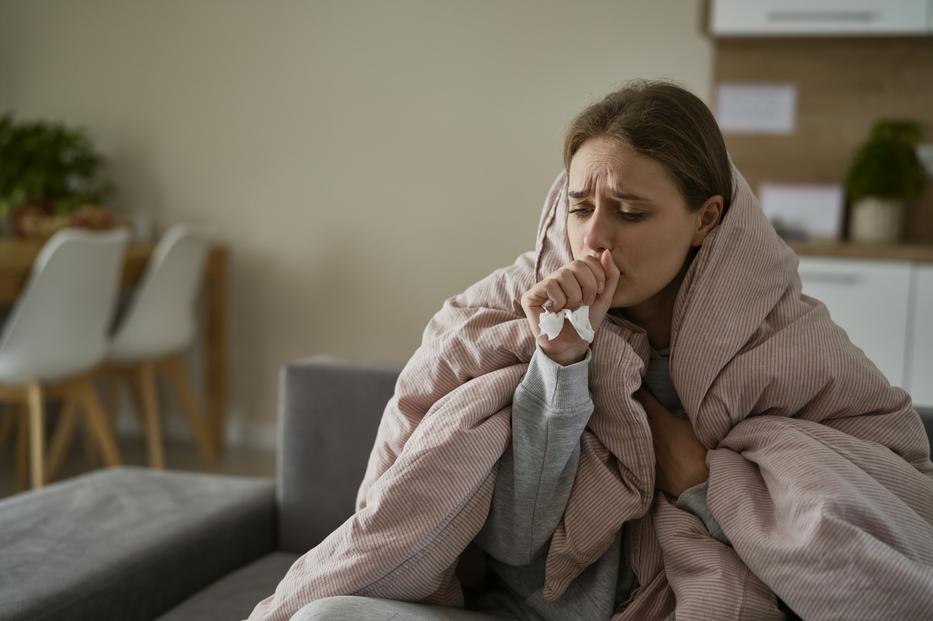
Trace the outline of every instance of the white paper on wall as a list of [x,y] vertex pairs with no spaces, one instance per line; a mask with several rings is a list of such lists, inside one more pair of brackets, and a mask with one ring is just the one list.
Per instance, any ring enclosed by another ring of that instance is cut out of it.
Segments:
[[791,134],[795,131],[796,117],[797,87],[793,84],[753,83],[722,83],[717,86],[716,99],[716,116],[721,130],[725,133]]
[[843,216],[844,194],[843,187],[839,184],[795,183],[784,183],[766,182],[761,184],[759,193],[762,209],[770,221],[783,233],[790,232],[790,237],[800,237],[812,239],[837,240],[841,237]]

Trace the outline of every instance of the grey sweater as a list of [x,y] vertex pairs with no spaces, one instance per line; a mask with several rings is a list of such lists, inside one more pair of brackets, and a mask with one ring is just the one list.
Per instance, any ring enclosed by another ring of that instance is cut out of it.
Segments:
[[[637,585],[626,543],[627,523],[618,533],[608,551],[577,578],[557,602],[546,602],[543,598],[544,568],[551,535],[559,523],[570,494],[579,458],[580,438],[593,410],[588,384],[589,352],[583,362],[567,366],[557,365],[538,348],[522,382],[515,392],[512,408],[512,442],[500,460],[495,490],[488,519],[475,542],[488,554],[488,566],[496,581],[475,605],[484,609],[505,609],[520,619],[573,620],[608,619],[614,611],[625,605]],[[644,380],[645,385],[666,408],[679,415],[685,415],[669,377],[667,350],[653,351]],[[676,500],[678,506],[699,516],[716,539],[729,543],[706,506],[706,482],[687,490]]]

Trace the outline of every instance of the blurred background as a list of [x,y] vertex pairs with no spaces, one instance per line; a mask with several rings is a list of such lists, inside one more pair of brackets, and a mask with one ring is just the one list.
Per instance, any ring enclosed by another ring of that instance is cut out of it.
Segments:
[[[85,207],[85,226],[124,224],[133,231],[133,244],[146,249],[175,223],[190,223],[210,233],[211,254],[199,303],[199,330],[184,360],[227,471],[271,475],[274,468],[277,373],[287,362],[319,354],[399,366],[415,351],[426,322],[446,299],[532,247],[543,196],[561,166],[562,132],[580,109],[632,78],[673,79],[702,98],[717,114],[733,159],[762,198],[767,213],[801,255],[805,290],[826,301],[834,317],[895,384],[909,389],[920,406],[933,406],[933,344],[933,207],[929,176],[933,121],[933,0],[780,2],[476,0],[150,2],[0,0],[0,113],[13,125],[40,122],[79,130],[100,162],[87,195],[51,208],[7,190],[3,216],[7,237],[35,245]],[[171,394],[160,395],[168,467],[201,468],[192,431]],[[111,414],[127,460],[149,461],[138,420],[124,405]],[[64,474],[92,467],[99,458],[89,447],[71,452]],[[0,454],[11,472],[13,431]],[[6,474],[4,494],[17,489],[13,474]]]

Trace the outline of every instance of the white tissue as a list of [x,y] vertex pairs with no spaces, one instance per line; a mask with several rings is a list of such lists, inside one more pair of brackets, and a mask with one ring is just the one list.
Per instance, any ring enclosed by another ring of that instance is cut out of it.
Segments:
[[590,323],[589,316],[589,306],[584,305],[571,312],[568,308],[556,313],[546,311],[539,316],[539,326],[541,331],[546,334],[549,340],[554,340],[558,336],[562,329],[565,319],[569,319],[572,325],[582,340],[588,343],[592,343],[594,336],[594,331]]

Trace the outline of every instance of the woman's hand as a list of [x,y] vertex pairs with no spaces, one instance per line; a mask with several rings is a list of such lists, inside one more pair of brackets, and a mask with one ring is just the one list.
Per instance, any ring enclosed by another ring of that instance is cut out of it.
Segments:
[[582,305],[588,305],[590,323],[594,331],[598,329],[608,311],[619,280],[619,271],[609,251],[605,250],[599,258],[590,256],[572,261],[536,284],[524,294],[521,301],[532,331],[544,353],[557,363],[565,366],[583,360],[588,349],[588,343],[581,339],[569,321],[565,321],[562,330],[553,341],[540,332],[539,317],[545,310],[544,305],[550,301],[549,311],[558,312],[566,308],[573,310]]
[[690,420],[676,416],[659,403],[651,393],[642,388],[633,395],[644,406],[651,429],[656,459],[656,487],[675,499],[686,490],[707,480],[709,473],[706,463],[707,448],[700,443],[693,431]]

